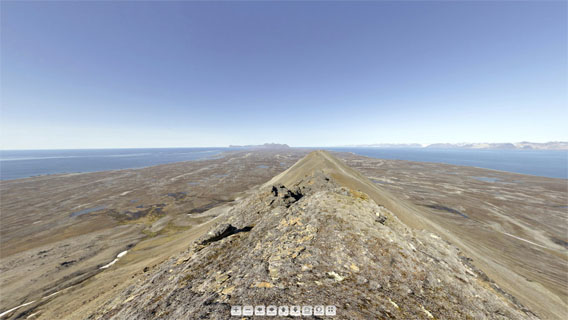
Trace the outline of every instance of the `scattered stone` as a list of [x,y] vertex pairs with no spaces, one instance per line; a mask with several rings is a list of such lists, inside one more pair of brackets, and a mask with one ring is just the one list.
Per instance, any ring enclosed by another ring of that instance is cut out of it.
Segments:
[[387,218],[388,217],[384,216],[377,214],[377,216],[375,220],[375,221],[379,222],[379,223],[384,225],[387,220]]
[[355,272],[359,272],[360,271],[359,266],[358,268],[355,264],[351,264],[350,267],[351,270]]
[[230,286],[232,287],[228,287],[224,289],[223,289],[221,293],[225,295],[229,295],[230,294],[235,290],[235,286]]
[[344,280],[345,278],[336,273],[337,272],[332,271],[331,272],[327,272],[327,275],[331,278],[335,280],[336,282],[340,282]]
[[255,285],[258,288],[270,288],[274,287],[274,285],[270,283],[266,282],[260,282]]

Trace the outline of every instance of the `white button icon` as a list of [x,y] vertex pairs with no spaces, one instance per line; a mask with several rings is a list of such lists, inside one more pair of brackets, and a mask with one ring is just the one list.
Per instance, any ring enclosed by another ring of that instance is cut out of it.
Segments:
[[294,316],[298,317],[303,316],[336,316],[336,307],[332,305],[325,306],[321,305],[311,306],[279,306],[271,305],[267,306],[261,305],[254,306],[248,305],[244,306],[236,305],[231,307],[231,316],[277,316]]
[[281,316],[288,316],[289,314],[289,307],[287,306],[279,306],[278,311],[278,315]]
[[314,309],[313,314],[316,316],[321,316],[325,315],[325,310],[323,305],[317,305],[319,306],[315,306]]
[[254,311],[254,310],[253,306],[243,306],[242,313],[243,316],[252,316]]
[[242,307],[240,306],[232,306],[231,309],[231,316],[241,316],[242,314]]
[[265,306],[263,305],[261,306],[255,306],[255,315],[258,316],[264,316],[265,314]]
[[266,315],[269,316],[276,316],[278,312],[277,307],[272,305],[266,308]]
[[312,314],[312,306],[303,306],[302,309],[302,315],[305,316],[311,316]]
[[293,316],[301,316],[301,310],[300,306],[291,306],[290,309],[290,315]]
[[336,307],[334,306],[326,306],[325,311],[325,315],[328,316],[335,316],[336,314]]

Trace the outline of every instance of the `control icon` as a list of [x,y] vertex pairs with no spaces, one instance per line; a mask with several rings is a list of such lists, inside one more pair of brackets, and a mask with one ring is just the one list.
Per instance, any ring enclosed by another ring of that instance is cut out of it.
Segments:
[[290,309],[290,315],[293,316],[301,316],[301,307],[299,306],[291,306]]
[[336,307],[332,305],[330,306],[326,306],[325,311],[325,315],[328,316],[335,316],[336,314]]
[[323,305],[316,305],[318,306],[314,306],[314,308],[313,312],[314,316],[321,316],[325,315],[325,310]]
[[256,316],[264,316],[265,314],[265,306],[263,305],[259,306],[255,306],[255,312],[254,312]]
[[272,305],[266,307],[266,315],[269,316],[276,316],[278,312],[277,307]]
[[242,315],[245,316],[252,316],[254,311],[254,310],[253,306],[243,306],[242,311]]
[[278,315],[281,316],[288,316],[289,314],[289,307],[287,306],[279,306],[278,311]]
[[231,316],[241,316],[242,314],[242,307],[240,306],[232,306],[231,309]]
[[302,316],[311,316],[312,314],[312,310],[313,310],[312,306],[303,306],[302,309]]

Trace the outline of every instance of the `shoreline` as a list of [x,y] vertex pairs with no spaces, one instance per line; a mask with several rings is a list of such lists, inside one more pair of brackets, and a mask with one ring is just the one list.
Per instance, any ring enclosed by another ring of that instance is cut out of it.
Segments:
[[377,158],[351,152],[345,151],[332,151],[335,152],[343,152],[351,154],[355,156],[363,157],[371,159],[375,159],[389,161],[400,161],[416,163],[420,163],[436,165],[442,165],[455,166],[463,168],[471,168],[475,169],[493,171],[493,172],[518,175],[525,176],[532,178],[544,178],[549,179],[568,180],[568,177],[564,178],[545,176],[523,173],[487,168],[474,166],[470,166],[455,164],[439,162],[425,161],[405,160],[399,159],[393,159]]
[[[251,152],[274,151],[274,149],[266,150],[260,149],[243,149],[237,150],[232,149],[228,150],[225,150],[208,157],[189,160],[177,161],[144,166],[128,167],[115,169],[90,171],[68,172],[49,173],[29,176],[11,179],[0,179],[0,183],[7,182],[20,181],[24,179],[29,179],[59,177],[78,175],[93,173],[104,173],[117,172],[129,170],[138,170],[142,169],[187,162],[206,161],[213,160],[222,158],[229,154],[236,152]],[[454,166],[465,168],[473,168],[483,170],[487,170],[499,173],[513,174],[535,178],[542,178],[568,180],[568,177],[556,177],[511,171],[502,170],[483,167],[449,163],[445,162],[425,161],[398,159],[383,158],[360,154],[349,150],[342,151],[336,150],[328,150],[332,152],[345,153],[368,158],[389,161],[402,161],[412,163],[426,163],[426,164]],[[303,150],[308,148],[289,148],[292,149]],[[558,152],[563,150],[554,150]],[[100,149],[104,151],[108,149]],[[535,150],[539,152],[543,150]]]
[[104,170],[86,171],[70,172],[66,172],[48,173],[17,178],[9,179],[4,179],[0,178],[0,182],[8,182],[26,179],[40,178],[51,177],[59,177],[76,175],[87,174],[91,173],[116,172],[130,170],[136,170],[148,168],[181,163],[188,162],[205,161],[219,159],[224,157],[235,150],[228,150],[226,151],[222,151],[216,154],[209,157],[179,161],[170,162],[143,166],[128,167],[122,168]]

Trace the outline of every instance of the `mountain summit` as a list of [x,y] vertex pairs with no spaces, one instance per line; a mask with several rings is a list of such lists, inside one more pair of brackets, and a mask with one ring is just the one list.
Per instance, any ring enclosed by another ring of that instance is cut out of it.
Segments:
[[337,307],[337,319],[535,319],[535,315],[498,287],[454,246],[432,233],[418,229],[423,222],[406,209],[406,204],[376,186],[360,174],[326,152],[315,151],[241,200],[219,217],[217,225],[177,256],[146,270],[146,280],[129,288],[102,306],[88,318],[145,319],[229,319],[232,305],[299,306],[333,305]]

